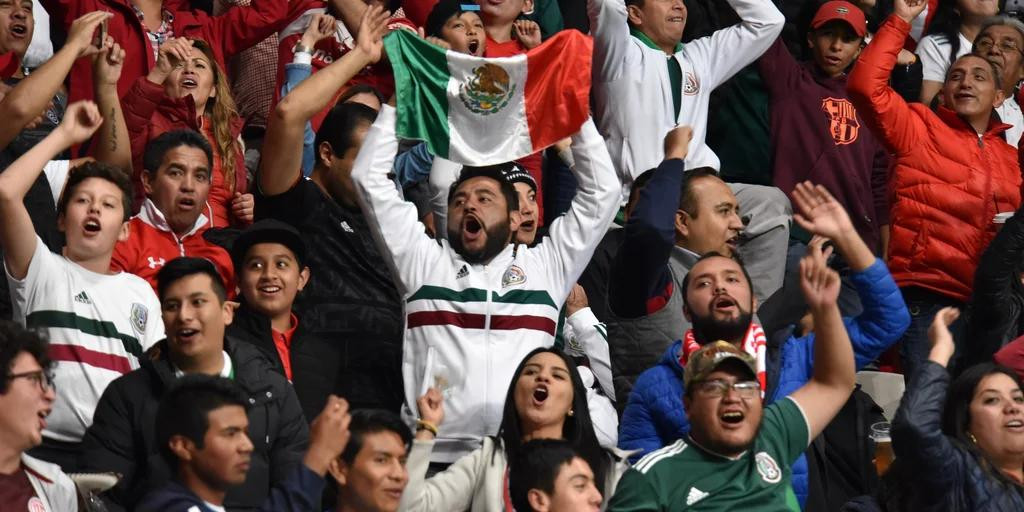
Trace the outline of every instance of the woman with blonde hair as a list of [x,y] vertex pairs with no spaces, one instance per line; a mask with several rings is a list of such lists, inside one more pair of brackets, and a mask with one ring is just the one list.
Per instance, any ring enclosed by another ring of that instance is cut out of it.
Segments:
[[239,137],[243,124],[231,95],[228,77],[216,60],[213,51],[206,42],[198,39],[172,38],[161,44],[156,64],[147,75],[138,79],[122,100],[132,148],[137,209],[144,198],[140,196],[145,148],[149,141],[167,131],[178,129],[191,129],[205,135],[213,149],[210,190],[205,211],[211,222],[209,227],[250,224],[253,217],[253,196],[247,193],[248,182],[241,143]]

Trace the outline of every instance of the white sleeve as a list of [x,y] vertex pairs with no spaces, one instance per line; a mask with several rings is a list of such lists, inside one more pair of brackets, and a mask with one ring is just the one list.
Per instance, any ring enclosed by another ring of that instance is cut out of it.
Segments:
[[615,398],[610,360],[610,352],[607,337],[607,327],[597,319],[591,309],[587,307],[580,310],[566,318],[566,324],[572,331],[571,335],[575,341],[567,343],[567,352],[572,351],[577,343],[590,362],[590,368],[602,390],[610,398]]
[[24,323],[26,313],[38,299],[53,288],[48,283],[66,277],[66,272],[61,267],[61,258],[50,251],[40,237],[36,234],[36,246],[24,278],[20,280],[14,279],[7,270],[5,261],[4,265],[6,277],[8,281],[12,303],[17,321]]
[[639,62],[643,57],[642,50],[630,34],[628,23],[627,9],[623,0],[587,0],[587,11],[590,22],[591,32],[594,42],[592,63],[593,67],[592,73],[595,83],[605,83],[619,79],[625,74],[631,62]]
[[456,182],[461,171],[461,165],[451,161],[435,155],[433,159],[428,182],[431,196],[430,204],[434,219],[434,224],[437,234],[437,238],[447,238],[447,217],[448,195],[451,185]]
[[951,47],[946,40],[945,36],[937,35],[933,34],[923,38],[917,47],[917,53],[921,61],[922,67],[922,76],[923,80],[939,82],[944,82],[947,69],[949,65],[949,60]]
[[462,511],[469,510],[479,478],[482,474],[482,465],[490,462],[487,454],[492,451],[484,449],[489,445],[486,440],[484,446],[458,459],[444,471],[436,474],[430,478],[425,478],[434,441],[414,440],[407,462],[409,479],[403,492],[398,511],[404,512]]
[[58,203],[70,170],[70,160],[51,160],[43,167],[43,172],[48,182],[55,205]]
[[140,340],[144,352],[166,337],[165,331],[165,327],[162,320],[162,312],[160,303],[155,293],[152,292],[152,288],[146,283],[145,283],[150,292],[150,298],[147,302],[148,312],[148,316],[144,339]]
[[402,198],[394,182],[387,176],[392,169],[398,143],[395,133],[396,110],[388,105],[383,105],[376,120],[367,133],[353,166],[352,175],[353,184],[370,229],[392,272],[400,293],[404,296],[417,287],[417,281],[433,270],[434,259],[443,253],[441,246],[427,235],[423,226],[419,221],[416,206]]
[[613,166],[604,140],[598,132],[592,119],[588,119],[572,139],[572,148],[575,166],[571,169],[577,180],[577,189],[568,212],[551,223],[548,236],[532,250],[540,251],[549,273],[551,286],[550,290],[557,304],[563,302],[592,256],[593,252],[615,216],[621,191],[621,183]]
[[[601,446],[609,449],[616,448],[618,441],[618,436],[619,424],[617,411],[609,398],[598,393],[592,388],[587,388],[587,402],[592,424],[598,441]],[[585,367],[581,370],[587,370]]]
[[728,0],[729,5],[734,9],[742,21],[738,24],[718,30],[709,36],[692,41],[685,46],[683,52],[696,68],[701,78],[707,85],[709,91],[714,89],[761,56],[771,45],[782,31],[785,19],[781,12],[777,9],[771,0]]

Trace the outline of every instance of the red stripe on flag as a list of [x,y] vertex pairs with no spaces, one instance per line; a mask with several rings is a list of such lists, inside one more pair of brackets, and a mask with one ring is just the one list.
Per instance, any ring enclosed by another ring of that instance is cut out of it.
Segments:
[[124,374],[131,372],[132,370],[130,362],[126,357],[109,354],[97,351],[90,350],[79,346],[73,345],[51,344],[49,348],[49,355],[53,361],[75,362],[109,370]]
[[563,30],[540,46],[527,53],[527,78],[524,91],[525,108],[532,146],[539,150],[577,132],[589,116],[589,96],[591,81],[591,59],[593,48],[592,39],[576,30]]
[[[411,312],[408,316],[408,328],[439,325],[452,325],[467,329],[484,329],[486,317],[481,314],[461,313],[442,311]],[[545,317],[525,315],[492,315],[490,328],[496,330],[505,330],[528,329],[542,331],[554,335],[556,326],[555,322]]]

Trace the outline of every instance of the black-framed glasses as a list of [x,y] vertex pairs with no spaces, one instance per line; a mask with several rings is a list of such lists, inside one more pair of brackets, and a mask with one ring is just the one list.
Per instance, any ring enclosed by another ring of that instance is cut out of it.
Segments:
[[34,383],[44,392],[51,390],[55,390],[55,386],[52,374],[43,370],[34,371],[8,375],[8,380],[12,380],[20,378],[24,378]]
[[759,398],[761,390],[759,382],[753,381],[747,381],[729,382],[724,380],[716,379],[696,383],[696,391],[705,396],[713,398],[719,398],[725,396],[729,389],[735,390],[741,398],[748,399]]
[[993,46],[997,47],[1003,52],[1020,52],[1024,55],[1024,51],[1015,41],[1008,39],[1001,40],[997,43],[992,39],[988,37],[984,37],[976,40],[974,43],[976,50],[982,53],[987,52],[993,48]]

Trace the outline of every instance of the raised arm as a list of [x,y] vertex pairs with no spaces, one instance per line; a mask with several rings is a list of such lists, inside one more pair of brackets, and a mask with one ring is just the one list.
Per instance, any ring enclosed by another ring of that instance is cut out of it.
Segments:
[[87,139],[98,129],[103,120],[95,103],[84,101],[70,105],[61,124],[46,137],[8,167],[0,176],[0,246],[4,247],[4,259],[8,275],[17,280],[24,279],[36,247],[37,239],[31,218],[23,203],[24,197],[48,161],[64,150]]
[[805,182],[797,184],[792,195],[797,212],[793,217],[799,225],[809,232],[831,240],[852,271],[851,278],[863,306],[862,312],[846,324],[858,368],[872,362],[886,349],[897,341],[910,324],[910,316],[901,293],[884,263],[875,257],[854,228],[846,211],[823,186]]
[[328,105],[337,91],[363,68],[379,60],[383,50],[382,38],[387,25],[387,13],[378,5],[366,10],[362,18],[366,29],[361,33],[356,47],[337,61],[304,80],[279,102],[272,114],[265,139],[262,159],[259,170],[259,184],[261,192],[267,196],[278,195],[290,189],[301,176],[303,137],[306,122]]
[[959,310],[947,307],[937,313],[928,332],[932,347],[929,358],[908,384],[892,424],[893,447],[896,457],[915,469],[917,478],[931,482],[935,489],[964,481],[966,468],[949,438],[942,431],[942,414],[950,378],[946,367],[955,350],[952,337],[948,327],[959,317]]
[[249,6],[235,5],[222,14],[208,19],[205,39],[212,45],[221,45],[225,56],[232,56],[253,46],[285,27],[288,22],[301,14],[304,2],[283,0],[253,0]]
[[72,66],[78,58],[96,53],[100,50],[92,44],[93,33],[102,21],[109,19],[113,15],[108,12],[96,11],[84,15],[72,22],[65,45],[37,70],[18,83],[0,102],[0,114],[3,118],[0,128],[0,148],[7,146],[22,130],[28,123],[46,109],[49,102],[61,87]]
[[121,168],[126,174],[131,175],[132,169],[132,156],[127,127],[117,89],[125,58],[125,51],[108,36],[109,41],[105,49],[93,57],[93,70],[94,88],[97,106],[104,117],[103,124],[97,132],[92,151],[94,157],[98,160]]
[[917,143],[915,134],[925,131],[912,128],[914,124],[919,125],[924,122],[915,115],[908,104],[889,84],[889,79],[911,27],[910,22],[923,10],[928,0],[894,0],[894,12],[877,32],[871,42],[861,53],[849,76],[848,83],[848,92],[858,111],[876,135],[891,152],[901,153],[911,150]]
[[593,56],[593,79],[595,83],[603,83],[617,80],[624,75],[631,62],[638,62],[643,58],[642,51],[629,33],[627,8],[623,0],[587,0],[587,12],[590,22],[591,34],[594,39]]
[[700,62],[705,65],[700,71],[703,86],[711,90],[717,87],[763,54],[779,36],[785,23],[785,18],[772,1],[761,0],[728,0],[729,4],[740,18],[741,22],[735,25],[715,31],[712,35],[692,41],[686,47],[684,51],[695,62]]
[[807,421],[809,440],[815,438],[833,418],[848,399],[855,386],[854,358],[849,338],[837,305],[840,283],[839,275],[827,266],[823,253],[812,246],[800,263],[801,288],[812,313],[815,329],[814,372],[810,381],[790,396],[800,406]]
[[667,303],[667,287],[672,281],[667,265],[675,240],[675,218],[679,203],[685,168],[684,162],[692,132],[689,127],[678,127],[665,136],[666,156],[646,185],[639,193],[638,198],[626,224],[623,242],[612,263],[609,279],[608,299],[611,310],[620,317],[635,318],[656,312]]
[[577,189],[568,212],[551,223],[548,237],[534,249],[539,249],[546,261],[550,262],[547,270],[556,285],[550,291],[559,294],[555,300],[563,300],[576,282],[614,217],[621,191],[621,184],[612,163],[604,140],[598,132],[591,118],[582,125],[580,132],[573,136],[572,148],[575,164],[572,169],[577,181]]

